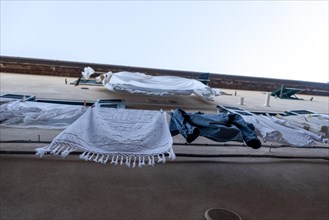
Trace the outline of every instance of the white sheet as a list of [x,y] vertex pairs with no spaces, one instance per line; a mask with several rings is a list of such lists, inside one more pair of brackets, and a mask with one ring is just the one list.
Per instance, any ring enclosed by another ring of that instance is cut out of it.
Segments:
[[320,119],[316,117],[310,117],[306,115],[294,115],[290,116],[282,117],[281,119],[286,121],[288,123],[308,131],[312,132],[325,138],[329,138],[329,128],[328,130],[329,125],[329,121],[325,119]]
[[[220,89],[213,89],[199,81],[194,79],[189,79],[181,77],[171,76],[155,76],[147,75],[143,73],[133,72],[119,72],[115,73],[109,72],[100,77],[96,77],[96,81],[102,81],[103,85],[108,89],[115,92],[125,91],[125,92],[142,94],[149,95],[165,96],[174,95],[189,95],[193,94],[198,96],[206,100],[213,100],[214,97],[220,95]],[[81,72],[84,78],[88,79],[94,72],[85,68],[85,72]]]
[[251,116],[242,116],[246,121],[253,124],[257,135],[263,138],[264,142],[269,141],[286,145],[303,147],[315,145],[317,141],[318,142],[327,143],[327,139],[308,131],[288,123],[283,120],[274,117],[270,117],[262,115],[255,115]]

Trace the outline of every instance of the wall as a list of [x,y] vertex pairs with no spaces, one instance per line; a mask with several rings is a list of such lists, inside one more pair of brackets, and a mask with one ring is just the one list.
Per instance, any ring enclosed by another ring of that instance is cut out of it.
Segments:
[[[123,71],[140,72],[152,75],[169,75],[198,79],[200,74],[205,72],[182,71],[137,67],[114,65],[91,63],[53,60],[15,57],[1,56],[0,59],[0,72],[32,74],[39,75],[51,75],[73,77],[80,77],[82,69],[87,66],[92,67],[95,71],[102,72],[106,72],[110,71],[115,72]],[[209,78],[210,80],[209,85],[212,87],[227,89],[243,90],[266,91],[270,92],[284,85],[286,87],[303,89],[303,94],[318,95],[329,96],[329,84],[327,83],[308,82],[304,81],[290,80],[254,77],[251,77],[232,75],[209,73]]]

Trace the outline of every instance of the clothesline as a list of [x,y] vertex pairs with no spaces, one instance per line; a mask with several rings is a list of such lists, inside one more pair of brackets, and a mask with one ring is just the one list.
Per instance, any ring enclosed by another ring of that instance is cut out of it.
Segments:
[[[21,127],[50,128],[61,129],[66,127],[82,115],[87,109],[80,106],[74,106],[54,104],[33,102],[26,102],[12,101],[5,104],[1,105],[0,110],[1,112],[0,121],[2,121],[1,126],[14,127]],[[283,145],[301,145],[298,143],[296,144],[290,141],[291,138],[286,136],[287,132],[282,132],[285,131],[295,134],[304,136],[307,135],[307,141],[301,146],[309,145],[307,146],[314,145],[313,141],[318,141],[326,143],[328,136],[328,124],[329,120],[323,119],[321,121],[315,117],[301,116],[285,116],[278,118],[274,116],[254,115],[248,116],[242,115],[243,119],[254,125],[256,129],[256,135],[262,138],[266,141],[277,142]],[[169,115],[173,114],[173,110],[167,111],[160,109],[159,112],[165,112]],[[315,133],[318,136],[314,136]]]
[[[70,109],[66,106],[42,103],[28,102],[10,102],[0,106],[2,126],[15,126],[17,122],[19,127],[29,127],[48,126],[48,122],[54,127],[66,124],[70,125],[46,147],[37,150],[39,155],[51,152],[64,157],[74,151],[84,150],[81,158],[103,163],[110,162],[114,164],[124,164],[132,166],[154,165],[156,161],[166,162],[166,154],[171,159],[175,158],[172,136],[179,134],[183,136],[187,142],[191,143],[200,136],[204,137],[217,142],[223,142],[234,141],[243,142],[248,146],[256,149],[262,146],[259,137],[265,142],[272,142],[289,146],[307,147],[312,146],[317,142],[328,143],[328,139],[292,124],[287,123],[281,118],[277,118],[273,116],[255,115],[248,116],[231,113],[218,114],[188,113],[181,109],[166,111],[162,109],[156,111],[124,109],[112,109],[99,107],[89,108],[81,107]],[[169,113],[170,121],[169,126],[166,118]]]

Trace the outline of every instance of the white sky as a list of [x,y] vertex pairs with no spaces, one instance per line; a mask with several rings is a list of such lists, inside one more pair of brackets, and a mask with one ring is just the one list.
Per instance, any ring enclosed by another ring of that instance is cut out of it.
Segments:
[[1,0],[1,55],[87,62],[179,70],[184,70],[239,75],[289,79],[322,82],[329,82],[328,67],[328,1],[192,1],[33,1],[11,1]]

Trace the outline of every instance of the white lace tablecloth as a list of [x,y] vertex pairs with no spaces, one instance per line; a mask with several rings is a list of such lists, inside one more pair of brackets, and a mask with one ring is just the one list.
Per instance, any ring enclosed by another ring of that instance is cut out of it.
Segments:
[[50,145],[45,147],[36,149],[37,155],[41,156],[46,153],[51,153],[60,155],[64,157],[76,150],[84,152],[79,157],[83,159],[103,163],[111,162],[113,164],[125,164],[128,166],[137,166],[149,165],[153,166],[157,162],[165,162],[167,157],[171,159],[175,159],[175,154],[172,148],[173,141],[169,131],[165,112],[157,111],[120,109],[104,108],[97,107],[90,108],[77,120],[54,139]]

